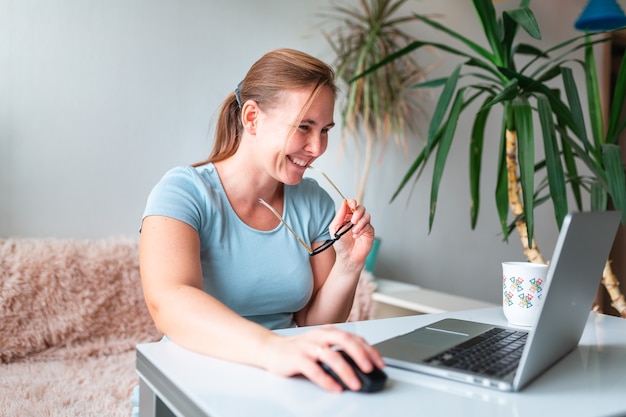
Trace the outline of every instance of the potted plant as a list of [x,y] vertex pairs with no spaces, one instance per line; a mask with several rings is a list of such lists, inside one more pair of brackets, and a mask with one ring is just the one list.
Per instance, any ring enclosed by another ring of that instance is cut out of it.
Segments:
[[[402,30],[403,25],[418,18],[412,15],[397,15],[407,0],[360,0],[356,7],[335,3],[328,13],[321,13],[328,23],[333,23],[333,29],[323,33],[336,56],[333,63],[339,79],[345,83],[347,90],[346,98],[341,101],[341,114],[342,148],[346,145],[347,137],[355,138],[356,150],[362,157],[359,170],[356,200],[363,203],[370,171],[377,149],[382,155],[389,139],[393,139],[395,144],[406,151],[410,138],[420,138],[420,128],[426,117],[421,105],[425,94],[411,86],[426,77],[427,69],[421,67],[410,54],[406,54],[378,71],[374,71],[351,84],[352,79],[369,67],[402,49],[416,39]],[[373,273],[381,240],[377,237],[364,269]]]
[[382,152],[390,139],[405,150],[411,137],[419,137],[420,125],[425,114],[421,106],[424,94],[411,86],[425,78],[426,70],[420,67],[410,54],[405,54],[379,70],[360,78],[353,83],[348,82],[358,74],[415,41],[413,37],[402,30],[403,25],[418,18],[412,15],[396,15],[407,0],[360,0],[356,7],[335,3],[328,12],[321,14],[328,24],[333,24],[332,30],[323,33],[336,56],[333,63],[339,79],[344,81],[347,87],[346,100],[341,100],[342,130],[342,148],[348,137],[354,138],[357,149],[362,155],[356,201],[363,202],[371,166],[377,150]]
[[[469,137],[470,160],[471,226],[475,228],[480,206],[479,198],[482,156],[485,143],[485,127],[492,110],[499,105],[502,109],[502,127],[499,136],[499,157],[495,195],[497,209],[504,237],[517,230],[527,259],[532,262],[545,263],[534,237],[534,206],[549,200],[553,203],[556,223],[560,227],[568,208],[566,187],[568,183],[576,200],[578,210],[582,210],[582,190],[591,192],[592,210],[607,210],[609,203],[626,214],[625,176],[617,140],[625,125],[622,113],[626,83],[626,70],[622,65],[608,129],[605,135],[601,122],[601,105],[592,46],[607,39],[600,36],[584,34],[545,50],[529,44],[514,43],[517,33],[522,30],[535,39],[541,39],[539,27],[529,6],[530,0],[522,0],[519,8],[502,12],[502,18],[498,20],[492,0],[472,0],[490,48],[484,48],[470,39],[426,16],[416,15],[421,21],[464,45],[468,51],[453,48],[447,43],[416,41],[356,77],[364,76],[422,47],[429,46],[461,57],[465,60],[447,77],[419,84],[416,88],[444,86],[429,126],[426,145],[402,180],[393,197],[392,202],[411,178],[419,176],[429,158],[434,156],[430,203],[429,228],[432,228],[437,206],[437,196],[449,149],[456,137],[456,126],[462,114],[475,100],[482,98],[479,111],[472,110],[474,119]],[[592,124],[593,142],[588,140],[582,112],[571,71],[568,67],[571,53],[584,48],[589,108]],[[535,161],[534,115],[540,120],[545,160]],[[561,90],[550,87],[547,83],[560,79],[564,82],[567,104]],[[592,173],[590,178],[579,176],[577,162],[583,162]],[[610,283],[610,263],[606,263],[604,284]],[[545,180],[535,187],[536,173],[545,173]],[[522,66],[515,60],[522,54],[530,60]],[[616,307],[622,316],[626,316],[626,304],[622,303]],[[470,78],[475,82],[458,83],[462,77]],[[514,223],[509,224],[509,211]]]

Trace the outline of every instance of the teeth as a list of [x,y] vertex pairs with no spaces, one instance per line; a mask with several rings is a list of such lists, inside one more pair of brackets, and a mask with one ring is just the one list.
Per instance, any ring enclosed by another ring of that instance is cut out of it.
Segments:
[[291,157],[288,157],[289,160],[297,165],[301,166],[302,167],[306,167],[307,165],[307,163],[306,162],[301,160],[297,160]]

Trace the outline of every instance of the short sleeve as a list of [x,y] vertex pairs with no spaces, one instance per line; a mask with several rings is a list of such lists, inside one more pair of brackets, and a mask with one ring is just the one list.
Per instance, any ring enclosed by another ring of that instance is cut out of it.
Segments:
[[202,215],[205,211],[205,197],[201,191],[204,186],[201,179],[198,175],[193,167],[177,167],[168,171],[153,188],[147,199],[146,207],[143,214],[143,218],[154,215],[170,217],[185,222],[198,231],[202,228]]

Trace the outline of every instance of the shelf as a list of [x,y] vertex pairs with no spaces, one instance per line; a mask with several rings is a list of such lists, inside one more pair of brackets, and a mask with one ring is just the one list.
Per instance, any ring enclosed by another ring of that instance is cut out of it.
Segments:
[[373,300],[378,303],[406,310],[415,314],[420,313],[441,313],[451,311],[456,311],[489,307],[494,307],[494,304],[469,298],[423,288],[416,285],[385,279],[377,278],[376,281],[377,288],[373,295]]

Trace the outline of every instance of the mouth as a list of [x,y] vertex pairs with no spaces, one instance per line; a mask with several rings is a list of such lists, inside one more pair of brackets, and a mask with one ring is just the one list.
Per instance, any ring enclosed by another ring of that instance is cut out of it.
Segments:
[[299,167],[306,169],[309,165],[309,164],[308,160],[299,159],[295,157],[291,156],[288,155],[287,158],[288,160]]

